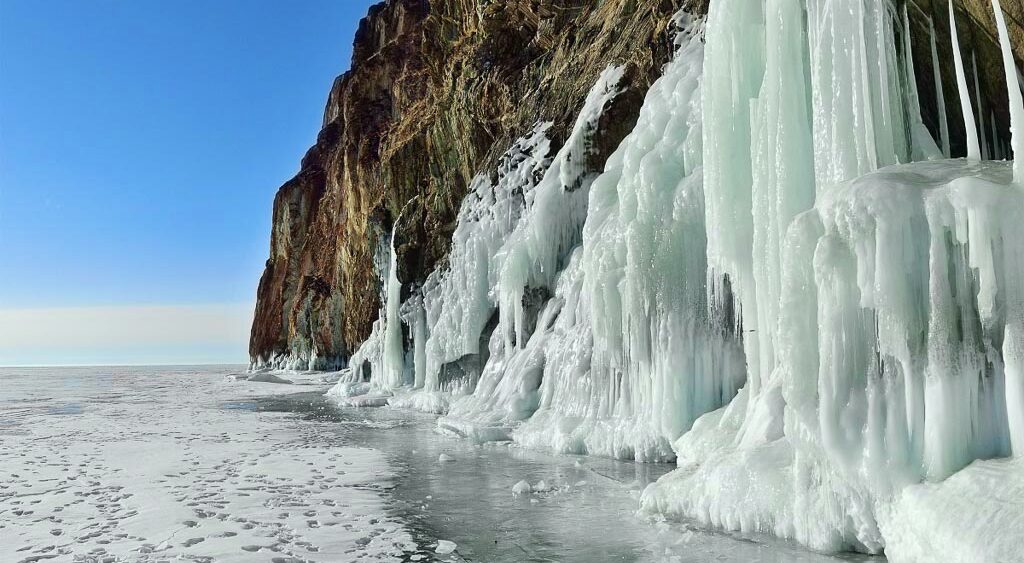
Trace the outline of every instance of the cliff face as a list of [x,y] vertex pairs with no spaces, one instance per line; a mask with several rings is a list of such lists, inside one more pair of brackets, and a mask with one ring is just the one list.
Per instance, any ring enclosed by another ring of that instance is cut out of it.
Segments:
[[[707,0],[389,0],[373,7],[356,33],[351,70],[336,80],[328,100],[322,130],[295,177],[282,186],[275,199],[270,257],[260,283],[249,353],[254,365],[322,369],[341,366],[368,335],[380,309],[380,284],[375,263],[386,258],[393,227],[398,255],[398,276],[406,290],[419,284],[445,259],[459,206],[474,175],[491,169],[504,150],[539,121],[552,121],[550,134],[556,145],[564,140],[589,88],[608,64],[626,64],[625,90],[600,125],[590,165],[596,170],[634,125],[644,94],[670,56],[672,16],[683,7],[696,14],[706,13]],[[993,18],[987,0],[957,2],[962,49],[977,51],[983,106],[994,110],[1001,139],[1009,139],[1004,86]],[[946,63],[951,57],[945,2],[926,0],[913,2],[909,11],[924,122],[935,135],[939,131],[930,61],[927,16],[935,18],[940,55]],[[942,79],[954,156],[964,151],[955,80],[948,71]],[[1016,50],[1021,48],[1020,0],[1005,0]]]
[[684,4],[681,0],[520,0],[493,2],[474,0],[391,0],[373,7],[356,34],[351,70],[336,80],[328,101],[322,132],[303,160],[300,173],[281,188],[275,199],[270,257],[260,284],[249,354],[255,363],[324,368],[341,364],[368,335],[379,310],[379,286],[373,259],[386,249],[395,220],[400,280],[405,284],[420,282],[445,258],[460,202],[475,174],[490,169],[509,144],[539,121],[553,121],[551,134],[556,143],[563,141],[586,94],[603,69],[613,63],[627,65],[626,92],[619,96],[600,132],[593,167],[598,167],[635,123],[644,93],[670,55],[672,15]]

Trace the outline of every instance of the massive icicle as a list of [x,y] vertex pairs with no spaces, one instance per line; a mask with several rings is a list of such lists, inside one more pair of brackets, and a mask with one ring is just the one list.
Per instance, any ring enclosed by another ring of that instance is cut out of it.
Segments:
[[[1019,219],[1024,216],[1024,205],[1019,205],[1016,211],[1018,219],[1016,237],[1010,240],[1019,243],[1004,245],[1003,267],[1006,272],[1016,272],[1017,282],[1006,288],[1006,332],[1002,350],[1006,366],[1006,407],[1009,420],[1009,431],[1013,454],[1018,457],[1024,457],[1024,284],[1020,280],[1024,267],[1024,245],[1020,244],[1024,237],[1024,230]],[[1011,115],[1011,140],[1014,158],[1013,167],[1014,182],[1020,194],[1024,194],[1024,117],[1024,99],[1017,81],[1018,72],[1015,64],[1004,17],[999,0],[993,2],[1003,60]]]
[[940,129],[939,136],[943,155],[947,158],[951,157],[948,123],[948,119],[946,111],[944,92],[942,85],[941,70],[939,59],[934,21],[929,17],[929,36],[934,86],[937,105],[939,124]]
[[903,27],[902,32],[903,56],[906,84],[906,100],[909,123],[911,146],[910,160],[931,160],[942,158],[943,154],[938,147],[930,133],[924,124],[921,114],[920,100],[914,63],[912,53],[910,23],[906,2],[902,8]]
[[472,393],[489,355],[489,328],[493,326],[498,299],[494,291],[503,263],[498,254],[534,197],[533,190],[551,163],[548,133],[550,123],[541,123],[527,136],[518,140],[500,161],[495,184],[486,175],[476,178],[461,208],[447,266],[433,273],[422,288],[421,310],[423,326],[413,334],[417,351],[423,349],[414,360],[418,378],[415,387],[434,395],[435,411],[446,410],[447,400],[444,394],[457,395]]
[[498,254],[498,259],[503,263],[499,276],[497,291],[500,303],[500,325],[507,347],[523,345],[528,335],[525,302],[528,290],[553,291],[557,274],[564,266],[570,252],[579,243],[586,212],[590,185],[596,175],[586,167],[591,140],[606,105],[622,91],[619,83],[625,71],[624,67],[611,66],[604,71],[587,98],[571,133],[535,191],[528,214],[518,225]]
[[986,126],[982,101],[981,96],[981,91],[976,54],[972,50],[972,68],[974,87],[974,102],[977,112],[976,116],[979,129],[978,133],[982,160],[996,159],[992,154],[992,149],[989,145],[989,141],[986,132]]
[[1024,86],[1024,81],[1020,81],[1020,72],[1015,63],[1003,12],[999,0],[992,0],[998,32],[1004,67],[1005,77],[1008,90],[1009,107],[1011,118],[1010,130],[1012,147],[1014,159],[1014,176],[1017,183],[1024,186],[1024,158],[1017,158],[1018,155],[1024,154],[1024,97],[1021,90]]
[[967,150],[967,158],[971,160],[981,160],[981,155],[978,134],[968,88],[964,66],[960,49],[955,17],[955,11],[951,0],[948,3],[951,45],[954,57],[954,64],[963,120],[966,134]]

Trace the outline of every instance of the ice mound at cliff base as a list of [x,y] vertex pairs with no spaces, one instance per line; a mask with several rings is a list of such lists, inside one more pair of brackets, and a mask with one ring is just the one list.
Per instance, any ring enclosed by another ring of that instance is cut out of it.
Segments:
[[325,395],[336,399],[353,397],[366,394],[370,392],[371,388],[368,383],[351,381],[338,381]]
[[293,381],[283,378],[268,372],[258,372],[244,379],[247,381],[252,382],[272,383],[279,384],[293,384]]
[[339,406],[358,407],[382,407],[388,405],[392,398],[392,393],[373,388],[368,382],[344,381],[335,384],[325,395]]
[[[1000,473],[1012,492],[1020,487],[1016,461],[970,462],[1010,454],[1014,402],[1011,366],[1020,338],[1009,329],[1021,314],[1019,300],[1024,247],[1024,190],[1012,182],[1011,163],[946,160],[890,166],[826,190],[814,208],[795,220],[786,239],[783,301],[801,300],[816,310],[817,326],[810,341],[801,327],[780,319],[779,342],[792,356],[817,358],[802,369],[778,369],[756,395],[745,388],[729,406],[701,417],[675,444],[679,467],[643,492],[642,510],[694,518],[707,525],[746,532],[766,532],[827,551],[885,552],[911,560],[947,550],[921,544],[939,528],[948,527],[953,538],[967,511],[978,515],[978,522],[999,522],[998,532],[1011,539],[987,542],[986,527],[980,524],[968,543],[985,543],[989,554],[1024,541],[1021,526],[1002,525],[1022,516],[1019,507],[1006,509],[994,476]],[[781,424],[781,430],[751,439],[750,428]],[[968,551],[949,549],[952,560],[972,560]],[[949,508],[975,502],[970,511]],[[999,496],[985,499],[982,490]],[[935,484],[916,485],[922,478]]]
[[925,483],[906,488],[892,503],[879,512],[879,521],[886,540],[886,553],[893,562],[926,563],[935,560],[935,554],[941,553],[945,562],[1020,561],[1024,539],[1024,458],[977,461],[940,483]]
[[389,402],[389,406],[394,408],[405,409],[434,414],[442,414],[447,412],[451,401],[451,397],[449,393],[437,391],[411,390],[401,389],[394,393]]

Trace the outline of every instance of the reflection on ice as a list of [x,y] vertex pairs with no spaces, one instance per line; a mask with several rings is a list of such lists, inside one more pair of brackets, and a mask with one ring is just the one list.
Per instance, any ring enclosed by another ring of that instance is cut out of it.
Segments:
[[594,457],[552,455],[507,444],[491,443],[478,444],[436,432],[435,416],[389,408],[367,409],[334,406],[332,401],[306,393],[262,400],[260,410],[295,412],[315,422],[329,422],[347,444],[377,448],[385,453],[397,477],[388,492],[390,513],[404,522],[422,549],[432,552],[440,539],[457,543],[455,555],[466,560],[498,563],[548,560],[564,562],[625,561],[705,562],[710,561],[814,562],[837,560],[762,535],[734,536],[703,530],[694,522],[635,515],[637,501],[644,487],[674,467],[668,464],[646,464]]

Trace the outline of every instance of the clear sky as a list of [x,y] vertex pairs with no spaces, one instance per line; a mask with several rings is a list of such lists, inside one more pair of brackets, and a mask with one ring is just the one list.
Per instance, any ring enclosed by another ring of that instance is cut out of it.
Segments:
[[348,68],[355,31],[371,0],[61,0],[0,0],[0,365],[25,364],[246,362],[248,332],[258,279],[267,256],[273,196],[278,186],[293,175],[320,127],[324,103],[334,77]]

